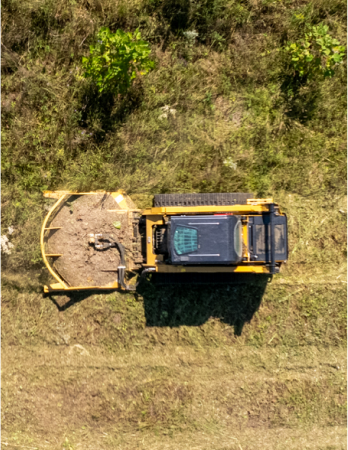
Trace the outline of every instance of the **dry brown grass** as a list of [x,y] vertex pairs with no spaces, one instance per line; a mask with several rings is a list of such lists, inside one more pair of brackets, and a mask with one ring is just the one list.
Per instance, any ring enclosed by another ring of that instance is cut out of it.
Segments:
[[223,449],[292,448],[343,448],[345,440],[343,412],[345,408],[344,388],[346,375],[345,350],[339,348],[321,349],[312,346],[304,349],[268,348],[257,349],[243,346],[226,346],[219,348],[162,347],[147,351],[140,350],[110,352],[99,347],[77,344],[64,346],[41,345],[32,347],[8,347],[3,354],[3,375],[2,440],[13,445],[29,445],[37,449],[84,448],[88,449],[135,448],[172,448]]

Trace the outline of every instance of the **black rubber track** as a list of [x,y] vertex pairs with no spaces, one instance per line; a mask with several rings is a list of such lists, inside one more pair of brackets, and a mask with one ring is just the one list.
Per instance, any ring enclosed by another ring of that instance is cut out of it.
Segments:
[[158,194],[154,196],[153,207],[180,206],[226,206],[228,205],[247,204],[247,199],[251,199],[255,196],[251,193],[203,193],[199,194]]

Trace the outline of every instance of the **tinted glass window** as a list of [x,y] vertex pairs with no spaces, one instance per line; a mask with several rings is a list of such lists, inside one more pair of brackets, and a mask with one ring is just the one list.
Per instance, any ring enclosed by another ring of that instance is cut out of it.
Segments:
[[182,226],[177,226],[177,227],[174,233],[174,247],[176,254],[180,255],[196,251],[198,248],[198,232],[196,229]]
[[234,231],[234,246],[236,254],[240,257],[242,256],[242,225],[240,221],[238,221],[235,226]]

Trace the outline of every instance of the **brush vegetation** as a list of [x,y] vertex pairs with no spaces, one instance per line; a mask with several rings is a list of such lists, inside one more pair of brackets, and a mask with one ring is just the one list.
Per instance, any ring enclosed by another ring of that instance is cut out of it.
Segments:
[[[2,439],[7,445],[46,449],[111,448],[294,449],[342,449],[345,445],[346,241],[346,76],[345,67],[346,5],[342,0],[200,0],[83,0],[6,0],[2,6],[2,207],[3,260],[2,339],[3,354]],[[49,281],[40,255],[39,240],[40,227],[51,201],[43,198],[42,189],[91,190],[124,188],[140,208],[150,206],[154,193],[217,192],[254,192],[257,197],[273,196],[289,217],[289,262],[271,282],[225,286],[157,286],[148,281],[135,294],[105,293],[42,296],[42,283]],[[142,45],[151,50],[142,76],[140,67],[123,71],[126,76],[102,90],[93,76],[85,78],[88,60],[93,64],[90,48],[104,55],[97,33],[105,29],[124,38],[141,34]],[[315,45],[311,33],[323,30],[328,51]],[[320,60],[299,66],[295,57],[307,51]],[[324,72],[329,57],[330,74]]]

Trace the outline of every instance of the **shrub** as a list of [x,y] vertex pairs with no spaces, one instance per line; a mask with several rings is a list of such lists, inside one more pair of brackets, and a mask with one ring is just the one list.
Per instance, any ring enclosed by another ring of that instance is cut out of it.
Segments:
[[288,43],[285,50],[291,57],[291,65],[300,77],[305,77],[312,78],[316,73],[325,77],[332,77],[334,74],[334,67],[342,63],[344,57],[345,47],[340,45],[340,42],[336,39],[331,37],[328,33],[329,27],[320,23],[318,26],[313,26],[303,39],[294,43]]
[[100,93],[106,91],[117,93],[125,93],[131,85],[134,79],[139,75],[146,75],[154,66],[154,62],[149,58],[150,50],[149,44],[141,39],[141,34],[137,29],[133,34],[129,32],[127,33],[119,29],[113,35],[108,28],[102,27],[96,36],[98,40],[96,46],[90,46],[90,55],[87,59],[85,56],[82,60],[86,78],[91,78],[98,88]]

